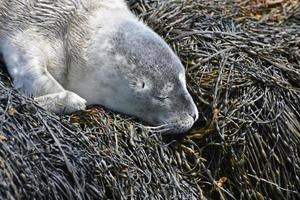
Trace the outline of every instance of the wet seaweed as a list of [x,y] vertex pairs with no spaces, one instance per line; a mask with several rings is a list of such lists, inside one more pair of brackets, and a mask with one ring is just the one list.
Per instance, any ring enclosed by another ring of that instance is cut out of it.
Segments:
[[266,16],[263,20],[245,16],[241,21],[244,10],[238,8],[240,1],[208,1],[182,0],[176,1],[158,0],[128,0],[129,4],[133,11],[163,37],[177,53],[186,67],[188,86],[199,109],[200,118],[191,131],[184,137],[179,139],[165,138],[132,118],[111,112],[99,106],[93,106],[84,111],[65,116],[57,116],[43,110],[30,98],[23,96],[11,87],[9,77],[2,66],[0,74],[0,199],[207,199],[300,199],[300,103],[300,22],[297,9],[292,10],[287,17],[282,17],[279,23],[268,23]]

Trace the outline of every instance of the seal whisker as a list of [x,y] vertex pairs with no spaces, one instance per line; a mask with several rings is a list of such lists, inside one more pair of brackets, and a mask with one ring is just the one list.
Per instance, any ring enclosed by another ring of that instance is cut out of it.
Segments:
[[153,127],[148,127],[149,130],[154,133],[165,133],[169,132],[173,129],[173,125],[171,124],[164,124],[159,126]]
[[162,124],[164,125],[154,126],[145,126],[145,128],[153,130],[158,129],[164,128],[165,127],[169,125],[170,124]]

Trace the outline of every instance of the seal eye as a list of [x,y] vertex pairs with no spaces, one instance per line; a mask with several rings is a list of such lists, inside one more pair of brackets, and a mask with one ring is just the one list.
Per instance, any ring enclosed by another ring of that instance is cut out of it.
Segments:
[[166,101],[164,100],[168,99],[168,96],[156,96],[155,98],[160,101]]

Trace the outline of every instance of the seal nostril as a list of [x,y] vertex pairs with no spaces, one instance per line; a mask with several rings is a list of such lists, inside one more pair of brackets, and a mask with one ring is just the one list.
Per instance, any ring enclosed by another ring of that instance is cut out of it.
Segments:
[[192,113],[188,115],[190,116],[195,120],[193,121],[197,121],[198,117],[198,113]]
[[195,122],[198,118],[198,114],[194,114],[193,119],[194,117]]

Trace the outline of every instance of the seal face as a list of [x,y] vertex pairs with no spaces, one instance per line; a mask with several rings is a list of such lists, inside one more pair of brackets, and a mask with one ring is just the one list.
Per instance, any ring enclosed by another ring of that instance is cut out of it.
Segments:
[[[5,26],[13,28],[6,30],[3,22],[0,18],[0,30],[1,50],[9,72],[14,80],[15,87],[19,89],[26,94],[35,96],[37,101],[45,108],[56,113],[71,112],[80,109],[84,109],[86,104],[100,104],[112,110],[134,116],[154,126],[158,126],[173,133],[181,133],[190,129],[198,117],[198,111],[186,87],[185,70],[179,59],[163,39],[132,15],[122,0],[109,1],[105,0],[100,1],[84,0],[76,2],[69,0],[60,1],[55,3],[49,0],[38,1],[30,0],[35,6],[31,7],[23,5],[25,10],[32,14],[23,19],[20,7],[19,0],[0,6],[0,10],[5,9],[6,13],[10,13],[25,21],[22,25],[16,24],[14,20],[5,20]],[[38,26],[42,18],[48,22],[52,20],[51,16],[61,18],[62,22],[55,26],[53,31],[49,30],[46,23]],[[44,15],[39,12],[34,12],[38,7],[50,12],[58,11],[50,15]],[[63,19],[67,19],[64,23]]]

